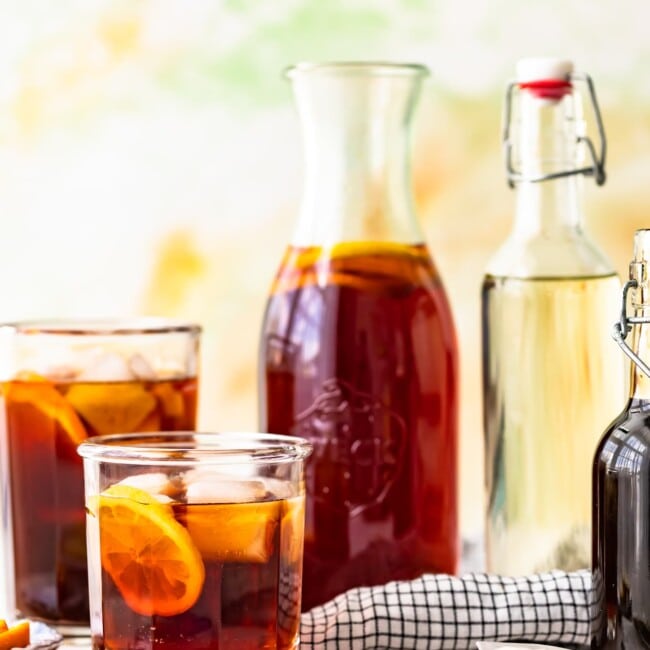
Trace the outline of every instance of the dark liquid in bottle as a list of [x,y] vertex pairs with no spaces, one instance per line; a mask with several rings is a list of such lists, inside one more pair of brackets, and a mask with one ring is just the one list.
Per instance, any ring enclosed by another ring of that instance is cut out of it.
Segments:
[[458,558],[456,474],[457,380],[456,343],[451,315],[442,284],[424,245],[342,244],[331,250],[290,248],[283,261],[267,306],[261,344],[261,430],[304,436],[312,442],[315,449],[306,466],[307,497],[303,591],[304,611],[354,586],[381,584],[394,579],[411,579],[426,571],[455,572]]
[[632,400],[627,411],[619,417],[605,435],[596,453],[594,469],[593,558],[593,573],[596,598],[592,647],[610,650],[647,650],[650,646],[650,401]]

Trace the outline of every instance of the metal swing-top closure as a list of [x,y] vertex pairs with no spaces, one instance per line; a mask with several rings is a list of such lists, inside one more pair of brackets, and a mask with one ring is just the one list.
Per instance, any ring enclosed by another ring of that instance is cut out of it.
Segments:
[[[628,335],[631,331],[633,326],[639,324],[650,324],[650,285],[648,275],[648,265],[650,261],[650,229],[636,230],[634,241],[634,258],[629,266],[629,279],[625,284],[622,291],[622,302],[620,320],[614,324],[612,335],[623,351],[639,368],[643,373],[650,377],[650,365],[643,361],[640,357],[630,346],[626,341]],[[647,309],[649,315],[633,316],[628,316],[628,301],[632,302],[632,311],[644,314]]]
[[[542,58],[521,60],[517,70],[517,79],[508,84],[505,96],[502,138],[508,184],[512,189],[517,182],[539,182],[576,175],[593,176],[598,186],[605,184],[606,179],[605,164],[607,143],[605,131],[593,81],[588,74],[573,72],[573,64],[569,61]],[[539,98],[551,102],[556,102],[573,91],[576,81],[586,85],[597,128],[600,145],[598,150],[588,135],[577,135],[576,144],[584,144],[589,152],[592,164],[576,168],[537,174],[527,174],[515,169],[513,161],[513,142],[511,136],[512,106],[519,93],[529,91]]]

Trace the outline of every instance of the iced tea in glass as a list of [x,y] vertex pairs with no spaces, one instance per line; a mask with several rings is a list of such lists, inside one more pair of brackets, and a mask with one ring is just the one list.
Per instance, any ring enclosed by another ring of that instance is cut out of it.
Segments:
[[262,434],[153,433],[102,437],[89,440],[79,447],[85,469],[92,645],[95,650],[125,650],[129,648],[164,648],[168,650],[258,650],[263,649],[288,650],[298,647],[304,530],[304,495],[303,464],[312,447],[300,438]]
[[151,319],[130,322],[72,323],[23,323],[1,327],[5,352],[2,356],[2,443],[6,471],[2,474],[11,505],[11,522],[7,522],[3,533],[13,550],[12,593],[8,596],[18,615],[39,619],[55,625],[65,634],[87,634],[89,621],[84,498],[82,461],[76,452],[77,445],[94,436],[133,431],[186,430],[194,429],[197,395],[197,356],[200,331],[198,326]]

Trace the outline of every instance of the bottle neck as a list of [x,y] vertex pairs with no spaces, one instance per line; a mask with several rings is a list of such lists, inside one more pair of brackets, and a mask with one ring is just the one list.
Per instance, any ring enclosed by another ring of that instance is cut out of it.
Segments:
[[527,182],[520,182],[517,187],[514,233],[522,238],[547,237],[557,238],[570,237],[581,233],[584,225],[584,213],[582,207],[582,179],[576,176],[571,176],[537,183]]
[[[631,284],[624,289],[623,295],[622,316],[623,325],[621,334],[625,340],[625,330],[629,325],[628,317],[631,313],[637,322],[632,324],[631,331],[627,338],[631,339],[630,346],[632,350],[646,364],[650,363],[650,323],[639,322],[650,318],[650,284],[649,280],[650,258],[650,229],[636,230],[634,241],[634,254],[629,266],[629,277]],[[633,359],[630,368],[630,399],[646,401],[650,400],[650,379]]]
[[326,73],[311,71],[293,77],[296,101],[303,130],[304,152],[304,190],[298,223],[293,242],[297,246],[324,246],[346,241],[365,241],[419,243],[422,237],[414,212],[409,159],[409,126],[413,108],[419,92],[420,77],[407,74],[388,76],[377,75],[370,72],[350,75],[340,71]]
[[[642,400],[646,401],[650,400],[650,379],[635,363],[631,363],[630,378],[630,398],[636,400]],[[633,326],[631,334],[632,340],[632,349],[646,362],[650,361],[650,324],[638,324]],[[650,308],[644,309],[636,309],[633,313],[638,317],[643,315],[650,316]]]
[[[524,90],[521,94],[518,129],[514,139],[519,160],[516,162],[524,177],[534,178],[542,175],[577,169],[578,162],[577,136],[574,99],[570,93],[559,99],[540,98]],[[582,188],[582,177],[574,175],[534,182],[526,180],[518,181],[514,233],[525,238],[543,237],[557,238],[572,237],[581,232],[583,227]]]

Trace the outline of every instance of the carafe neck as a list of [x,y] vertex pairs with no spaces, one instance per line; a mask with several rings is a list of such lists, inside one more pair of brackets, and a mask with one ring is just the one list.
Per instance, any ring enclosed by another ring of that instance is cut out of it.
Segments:
[[360,64],[332,64],[293,69],[290,73],[303,132],[304,150],[304,192],[293,243],[298,246],[326,245],[346,241],[366,241],[418,243],[423,239],[415,216],[409,158],[409,128],[413,111],[426,70],[418,66],[399,66]]

